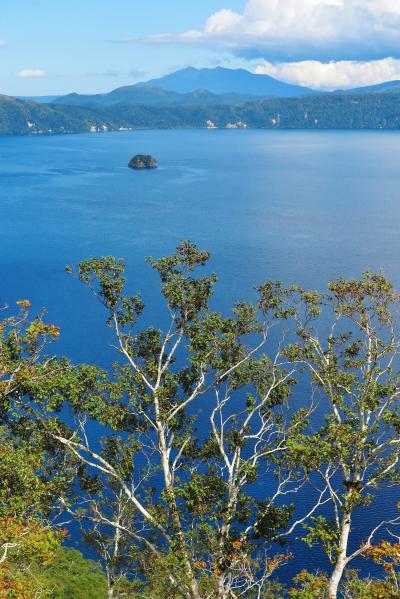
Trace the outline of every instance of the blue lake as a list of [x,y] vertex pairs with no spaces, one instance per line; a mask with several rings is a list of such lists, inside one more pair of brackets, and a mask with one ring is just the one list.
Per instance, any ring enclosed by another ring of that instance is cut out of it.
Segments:
[[[144,261],[145,256],[169,254],[181,239],[191,239],[212,253],[212,267],[219,276],[215,302],[221,310],[229,307],[234,300],[251,296],[252,286],[270,278],[323,290],[328,280],[341,275],[358,276],[367,269],[382,269],[400,287],[400,134],[383,132],[181,131],[150,131],[57,137],[0,138],[0,304],[28,297],[36,309],[46,306],[51,320],[63,328],[58,351],[76,360],[95,361],[107,366],[114,357],[102,310],[84,288],[64,273],[64,266],[86,257],[112,254],[127,260],[130,291],[141,291],[148,308],[148,321],[162,321],[157,278]],[[156,155],[161,168],[148,173],[128,170],[127,162],[136,152]]]

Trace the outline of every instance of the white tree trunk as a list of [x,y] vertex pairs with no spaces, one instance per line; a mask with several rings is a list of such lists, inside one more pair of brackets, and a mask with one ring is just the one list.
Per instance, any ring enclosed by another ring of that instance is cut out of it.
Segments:
[[329,581],[329,599],[337,599],[338,593],[338,588],[342,578],[347,562],[347,550],[351,524],[351,512],[345,512],[341,524],[341,529],[338,555],[334,570],[333,571]]
[[107,599],[114,599],[114,584],[111,576],[109,575],[107,575]]

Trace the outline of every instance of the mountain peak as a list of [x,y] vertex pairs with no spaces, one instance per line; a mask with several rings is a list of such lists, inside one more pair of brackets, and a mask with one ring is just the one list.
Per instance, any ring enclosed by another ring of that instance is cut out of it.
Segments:
[[316,92],[311,89],[279,81],[268,75],[255,74],[243,69],[232,69],[219,66],[212,68],[205,68],[187,67],[162,77],[148,81],[145,85],[162,87],[166,90],[181,93],[191,93],[199,89],[205,89],[214,94],[222,94],[231,93],[261,96],[291,97],[303,95],[315,94]]
[[230,69],[219,66],[214,68],[198,68],[190,66],[160,78],[127,86],[120,87],[106,94],[84,95],[71,94],[54,100],[58,104],[67,104],[91,106],[95,105],[130,104],[152,105],[169,104],[231,104],[254,100],[263,97],[295,97],[316,94],[310,89],[286,83],[277,80],[267,75],[255,74],[243,69]]

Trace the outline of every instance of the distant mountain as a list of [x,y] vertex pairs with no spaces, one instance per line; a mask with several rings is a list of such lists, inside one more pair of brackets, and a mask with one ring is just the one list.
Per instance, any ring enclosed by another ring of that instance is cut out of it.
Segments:
[[55,101],[59,96],[58,96],[52,95],[54,96],[18,96],[17,99],[29,101],[33,101],[37,103],[51,103]]
[[221,67],[198,69],[191,66],[160,78],[148,81],[145,85],[162,87],[167,90],[182,93],[189,93],[199,89],[204,89],[215,94],[224,94],[228,93],[245,94],[268,97],[295,97],[319,93],[312,89],[282,82],[267,75],[255,74],[243,69],[229,69]]
[[192,67],[175,72],[159,79],[133,85],[121,87],[105,94],[83,95],[74,93],[54,99],[55,104],[87,106],[111,106],[117,104],[131,105],[138,104],[151,106],[156,105],[167,105],[236,104],[242,102],[254,100],[260,97],[295,97],[316,94],[313,90],[281,82],[266,75],[256,75],[242,69],[233,70],[220,67],[212,69],[198,69]]
[[363,87],[346,90],[346,93],[358,93],[356,94],[365,93],[396,93],[400,92],[400,83],[399,79],[394,81],[390,81],[379,84]]
[[148,106],[159,105],[220,104],[225,104],[238,103],[255,99],[255,96],[248,94],[242,94],[228,93],[218,95],[203,89],[188,93],[180,93],[168,90],[158,86],[152,86],[140,83],[135,85],[120,87],[106,94],[84,95],[74,93],[64,96],[59,97],[53,102],[58,105],[85,106],[112,106],[117,104],[130,105],[146,105]]
[[[193,67],[188,67],[163,77],[146,82],[120,87],[108,93],[87,95],[74,93],[62,96],[46,96],[18,97],[22,100],[33,101],[37,103],[49,103],[83,107],[112,106],[117,104],[154,106],[159,105],[177,105],[236,104],[256,100],[261,97],[299,97],[313,95],[319,95],[323,93],[311,89],[282,82],[266,75],[256,75],[243,69],[227,69],[222,67],[198,69]],[[400,93],[400,81],[390,81],[375,85],[331,92],[337,94],[394,93]]]

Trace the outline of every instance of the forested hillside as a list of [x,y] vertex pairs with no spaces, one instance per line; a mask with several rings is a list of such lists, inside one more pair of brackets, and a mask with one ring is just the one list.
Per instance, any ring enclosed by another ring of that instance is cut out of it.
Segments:
[[110,130],[151,128],[158,129],[191,128],[204,128],[209,120],[219,128],[224,128],[228,125],[242,121],[250,128],[285,129],[400,129],[400,94],[392,93],[374,94],[331,94],[298,98],[278,98],[233,104],[189,105],[136,105],[118,104],[110,106],[89,107],[47,104],[41,104],[19,100],[5,96],[0,96],[0,134],[52,134]]

